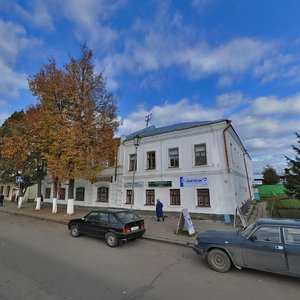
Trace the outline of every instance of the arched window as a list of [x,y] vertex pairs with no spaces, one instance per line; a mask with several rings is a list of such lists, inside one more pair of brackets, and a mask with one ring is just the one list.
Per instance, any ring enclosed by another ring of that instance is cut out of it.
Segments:
[[97,190],[97,202],[108,202],[109,196],[109,188],[105,187],[99,187]]

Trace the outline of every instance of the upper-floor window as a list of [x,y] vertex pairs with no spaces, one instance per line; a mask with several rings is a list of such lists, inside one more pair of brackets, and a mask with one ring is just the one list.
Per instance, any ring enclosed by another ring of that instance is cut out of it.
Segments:
[[169,154],[169,167],[179,167],[179,152],[178,148],[172,148],[168,150]]
[[206,146],[206,144],[199,144],[194,146],[195,156],[195,165],[206,165],[207,163]]
[[129,159],[129,171],[137,170],[137,166],[136,155],[134,154],[130,154]]
[[99,187],[97,190],[97,201],[100,202],[108,202],[109,190],[109,188],[105,187]]
[[156,164],[155,151],[150,151],[152,152],[147,152],[147,169],[154,169],[156,168]]
[[80,187],[76,188],[76,193],[75,200],[80,201],[84,201],[85,188],[83,187]]

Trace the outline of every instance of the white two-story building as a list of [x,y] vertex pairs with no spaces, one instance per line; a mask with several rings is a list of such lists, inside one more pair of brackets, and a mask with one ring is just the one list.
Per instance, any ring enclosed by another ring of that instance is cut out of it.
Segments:
[[[188,208],[189,212],[214,215],[234,214],[236,208],[253,198],[252,184],[253,178],[250,158],[229,120],[224,119],[215,121],[183,123],[159,128],[151,126],[127,136],[121,137],[116,166],[105,169],[94,184],[81,180],[75,180],[75,205],[127,208],[132,208],[136,210],[155,210],[156,199],[160,199],[164,206],[164,211],[180,212],[184,208]],[[44,179],[44,200],[51,202],[52,194],[51,176]],[[58,203],[66,203],[68,185],[64,185]],[[134,145],[134,137],[139,137],[138,145]]]

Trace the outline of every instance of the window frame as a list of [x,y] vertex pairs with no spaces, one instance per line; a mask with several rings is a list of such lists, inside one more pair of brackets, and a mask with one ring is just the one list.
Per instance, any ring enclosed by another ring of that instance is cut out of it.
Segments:
[[174,205],[179,206],[181,205],[180,193],[180,189],[172,189],[168,190],[170,191],[170,205]]
[[51,197],[51,187],[46,187],[45,190],[45,199],[50,199]]
[[137,170],[137,163],[136,154],[129,154],[129,169],[127,169],[131,172],[132,172]]
[[[85,187],[76,187],[75,192],[75,201],[85,201]],[[78,199],[81,198],[77,196],[82,195],[82,199]]]
[[[207,208],[211,207],[210,196],[210,192],[208,188],[200,188],[198,189],[197,190],[197,207],[203,207]],[[204,198],[203,200],[203,204],[200,204],[200,200],[199,198],[202,197],[207,197],[208,199],[208,205],[206,205],[207,203]],[[207,192],[207,193],[205,196],[204,194],[200,195],[201,192]]]
[[147,152],[147,170],[151,170],[156,169],[156,151],[151,151]]
[[[150,206],[154,206],[155,204],[155,190],[153,189],[146,189],[146,201],[145,205]],[[152,195],[149,195],[150,192],[150,194],[153,193]]]
[[[169,168],[179,168],[179,148],[177,147],[172,147],[174,148],[169,148],[168,150],[169,164]],[[177,150],[177,154],[175,155],[171,155],[170,152],[176,150]],[[172,165],[172,160],[174,160],[174,165]]]
[[66,200],[66,188],[59,188],[58,199],[59,200]]
[[[109,201],[109,188],[104,186],[102,186],[97,188],[97,200],[95,201],[102,203],[108,203]],[[101,190],[104,191],[106,192],[101,192]],[[104,198],[102,197],[104,194]],[[99,192],[100,189],[100,194]],[[102,200],[103,199],[105,200]]]
[[[202,143],[200,144],[195,144],[194,147],[194,165],[197,166],[203,166],[207,165],[207,150],[206,143]],[[203,147],[204,145],[204,150],[200,151],[196,151],[196,148],[199,147]],[[204,154],[206,155],[203,155]]]
[[132,197],[132,189],[126,189],[126,197],[125,204],[132,204],[130,203],[134,204],[135,203],[131,201],[133,200]]

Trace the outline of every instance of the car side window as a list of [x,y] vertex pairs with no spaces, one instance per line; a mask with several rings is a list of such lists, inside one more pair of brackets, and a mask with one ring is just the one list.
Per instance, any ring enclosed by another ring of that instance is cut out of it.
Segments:
[[260,227],[254,232],[252,236],[253,240],[258,241],[271,242],[278,243],[281,241],[280,236],[280,228],[276,226],[269,227],[265,226],[261,226],[263,227]]
[[284,239],[286,244],[296,245],[300,245],[300,228],[283,228]]
[[92,212],[87,216],[87,220],[90,221],[96,221],[100,218],[99,217],[97,212]]
[[102,222],[108,223],[109,221],[109,214],[104,212],[101,212],[99,215],[99,221]]
[[112,214],[111,215],[110,213],[109,218],[110,223],[118,223],[118,221],[116,217]]

